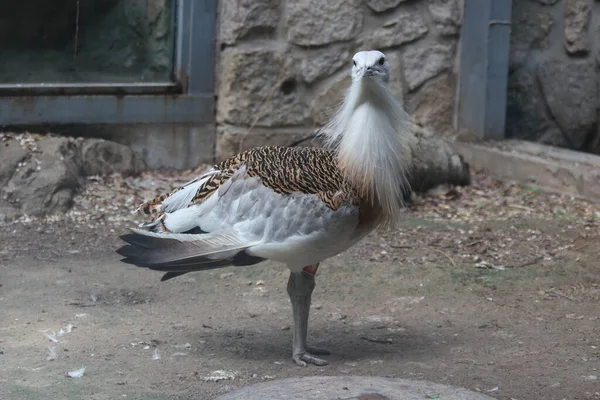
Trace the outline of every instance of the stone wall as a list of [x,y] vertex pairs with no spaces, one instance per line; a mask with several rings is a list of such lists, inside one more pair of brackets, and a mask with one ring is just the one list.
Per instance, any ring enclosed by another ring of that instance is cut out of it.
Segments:
[[216,69],[217,85],[217,133],[216,158],[221,159],[243,149],[265,144],[284,145],[305,137],[325,122],[340,101],[349,82],[352,55],[358,50],[377,49],[383,51],[390,61],[393,89],[420,126],[439,134],[451,133],[453,129],[456,77],[455,61],[457,52],[462,10],[462,0],[221,0],[220,4],[218,41],[220,52]]
[[600,133],[598,129],[598,62],[600,55],[600,2],[592,0],[513,0],[511,46],[507,112],[507,136],[600,154]]

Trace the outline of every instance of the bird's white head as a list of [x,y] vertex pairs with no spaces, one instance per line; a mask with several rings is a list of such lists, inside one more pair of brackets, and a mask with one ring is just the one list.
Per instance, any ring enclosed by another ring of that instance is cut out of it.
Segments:
[[373,50],[357,52],[352,59],[352,84],[348,89],[342,105],[324,129],[326,142],[337,150],[338,164],[345,177],[363,193],[366,199],[381,207],[385,224],[394,225],[400,218],[402,210],[401,206],[403,189],[408,185],[408,176],[412,161],[412,149],[414,138],[409,117],[400,103],[394,96],[389,86],[389,65],[386,57],[382,52]]
[[366,77],[374,79],[378,79],[384,82],[389,82],[389,67],[388,62],[384,54],[379,51],[360,51],[354,55],[352,61],[353,65],[352,70],[352,80],[355,81],[362,79]]

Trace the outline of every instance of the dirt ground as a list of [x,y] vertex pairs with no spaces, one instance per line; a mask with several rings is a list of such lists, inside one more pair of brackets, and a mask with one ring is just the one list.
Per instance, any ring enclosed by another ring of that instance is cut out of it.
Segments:
[[[484,176],[474,176],[474,187],[439,191],[414,202],[400,231],[373,234],[348,252],[323,263],[318,273],[309,329],[310,343],[331,349],[330,366],[301,368],[291,363],[291,313],[286,291],[287,269],[271,262],[244,268],[232,268],[189,274],[161,284],[159,273],[122,264],[114,250],[120,246],[117,236],[136,220],[128,211],[145,197],[178,183],[183,177],[141,175],[134,178],[92,179],[70,213],[42,220],[27,217],[3,224],[0,254],[0,399],[210,399],[240,386],[291,376],[328,375],[373,375],[431,380],[479,391],[499,399],[600,399],[600,208],[587,202],[496,182]],[[76,379],[65,374],[86,367],[83,376]]]

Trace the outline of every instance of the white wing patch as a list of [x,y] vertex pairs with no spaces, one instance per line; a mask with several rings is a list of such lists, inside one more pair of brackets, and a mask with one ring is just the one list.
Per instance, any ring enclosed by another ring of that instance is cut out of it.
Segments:
[[161,204],[160,211],[168,212],[172,212],[189,206],[192,200],[201,186],[212,176],[220,171],[212,169],[200,177],[199,177],[183,185],[182,188],[165,199]]

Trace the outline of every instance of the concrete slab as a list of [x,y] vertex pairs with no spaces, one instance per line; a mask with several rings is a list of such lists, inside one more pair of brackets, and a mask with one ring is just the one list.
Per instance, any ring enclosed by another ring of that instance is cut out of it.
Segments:
[[475,171],[483,171],[497,178],[554,192],[586,198],[593,201],[600,202],[600,156],[524,141],[511,140],[498,142],[454,142],[453,144]]
[[358,376],[316,376],[312,377],[297,377],[271,381],[259,384],[247,386],[219,397],[215,400],[236,400],[240,399],[249,400],[289,399],[316,400],[329,399],[362,400],[420,400],[430,398],[437,398],[447,400],[492,400],[493,398],[480,393],[469,391],[465,389],[423,381],[380,377]]
[[195,168],[202,164],[210,164],[214,162],[216,131],[215,123],[199,124],[174,124],[125,124],[53,125],[20,127],[31,132],[37,132],[41,133],[50,132],[57,134],[89,138],[100,138],[113,141],[130,147],[145,163],[149,169],[168,169],[181,170]]

